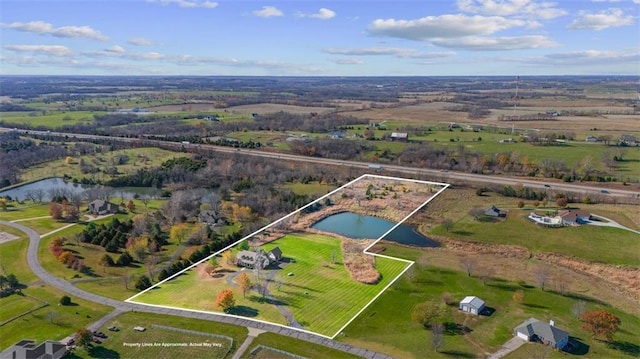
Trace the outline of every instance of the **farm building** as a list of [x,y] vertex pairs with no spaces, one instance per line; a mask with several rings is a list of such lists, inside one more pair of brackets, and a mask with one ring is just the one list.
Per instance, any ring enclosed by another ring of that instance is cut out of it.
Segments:
[[524,340],[534,342],[539,342],[561,350],[567,345],[569,337],[569,333],[561,329],[556,327],[554,321],[552,320],[548,323],[539,320],[534,318],[530,318],[518,326],[514,330],[514,335]]
[[481,299],[475,296],[466,296],[459,304],[459,308],[461,311],[477,315],[479,315],[485,307],[485,302]]
[[493,205],[491,206],[485,210],[485,214],[486,216],[497,217],[506,217],[506,212],[500,209]]
[[110,202],[98,199],[89,203],[88,208],[88,212],[95,215],[102,215],[109,214],[118,213],[119,209],[119,206]]
[[396,141],[407,142],[408,140],[408,133],[396,132],[392,132],[391,136],[390,137],[391,141]]

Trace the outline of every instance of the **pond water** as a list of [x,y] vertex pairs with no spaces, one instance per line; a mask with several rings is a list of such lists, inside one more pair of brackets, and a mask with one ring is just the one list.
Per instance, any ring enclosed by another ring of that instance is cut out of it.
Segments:
[[[42,190],[44,194],[42,200],[45,201],[50,201],[54,193],[63,193],[78,194],[90,189],[101,187],[99,186],[81,184],[77,183],[67,182],[62,178],[48,178],[0,192],[0,197],[9,196],[13,199],[20,201],[24,201],[29,200],[27,193],[34,190]],[[121,197],[124,199],[132,199],[135,194],[144,194],[155,189],[139,188],[128,188],[114,188],[110,189],[112,197],[116,198]]]
[[[350,238],[359,239],[365,238],[378,239],[393,227],[396,223],[381,218],[356,214],[349,212],[342,212],[327,217],[315,223],[312,228],[327,232],[339,234]],[[439,243],[428,238],[419,233],[413,228],[407,225],[401,224],[383,238],[384,240],[396,242],[401,244],[410,245],[421,247],[438,247]]]

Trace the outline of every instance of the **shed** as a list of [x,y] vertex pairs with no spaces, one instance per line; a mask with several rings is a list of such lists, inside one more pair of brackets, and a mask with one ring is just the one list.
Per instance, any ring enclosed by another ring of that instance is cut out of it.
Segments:
[[408,133],[398,132],[392,132],[391,136],[390,137],[392,141],[398,141],[407,142],[408,140]]
[[479,315],[485,307],[485,302],[481,299],[475,296],[467,296],[461,301],[459,305],[459,309],[465,312],[477,315]]
[[506,212],[502,210],[501,210],[494,205],[491,206],[485,210],[485,214],[486,216],[497,217],[506,217]]

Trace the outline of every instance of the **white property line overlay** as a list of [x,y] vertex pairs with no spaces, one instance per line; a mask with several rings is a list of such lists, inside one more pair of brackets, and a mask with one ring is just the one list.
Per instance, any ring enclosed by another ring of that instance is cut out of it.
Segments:
[[[212,314],[273,325],[310,334],[317,335],[329,339],[333,339],[340,333],[381,295],[403,275],[415,262],[408,260],[370,252],[368,250],[381,240],[387,235],[430,202],[451,185],[445,183],[378,175],[370,174],[364,174],[359,177],[345,184],[281,218],[263,227],[218,251],[182,270],[125,300],[125,302],[140,304],[152,307],[181,310],[207,314]],[[404,181],[430,185],[442,186],[442,188],[414,210],[380,237],[362,251],[366,254],[403,262],[408,264],[403,271],[393,279],[376,295],[365,305],[344,325],[331,337],[322,334],[280,324],[247,317],[218,312],[207,311],[162,305],[152,304],[136,301],[135,298],[174,278],[217,255],[231,248],[261,232],[274,226],[284,220],[300,212],[310,206],[324,199],[365,178],[373,178],[387,180]]]

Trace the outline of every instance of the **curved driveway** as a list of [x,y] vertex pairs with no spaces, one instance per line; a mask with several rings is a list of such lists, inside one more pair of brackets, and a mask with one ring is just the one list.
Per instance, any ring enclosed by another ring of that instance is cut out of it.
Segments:
[[27,254],[27,262],[31,270],[45,283],[80,298],[116,308],[120,312],[130,311],[139,312],[144,312],[177,316],[196,319],[220,322],[249,328],[250,327],[314,343],[362,357],[376,359],[391,359],[387,355],[356,347],[320,336],[291,329],[267,323],[258,322],[246,319],[226,316],[210,313],[203,313],[177,309],[152,307],[140,304],[125,302],[104,297],[79,289],[70,283],[47,272],[40,264],[38,258],[38,249],[41,236],[31,228],[15,223],[0,220],[0,224],[20,230],[29,236],[29,244]]

